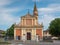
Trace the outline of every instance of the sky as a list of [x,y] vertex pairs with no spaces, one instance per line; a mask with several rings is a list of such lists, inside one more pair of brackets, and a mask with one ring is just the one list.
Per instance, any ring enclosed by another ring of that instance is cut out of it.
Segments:
[[30,15],[31,14],[33,14],[34,2],[36,2],[37,7],[39,16],[38,21],[41,25],[42,22],[44,27],[43,29],[45,30],[48,29],[50,22],[56,18],[60,18],[60,0],[0,0],[0,30],[7,30],[11,25],[15,23],[19,23],[21,18],[21,16],[23,16],[27,14],[29,8]]

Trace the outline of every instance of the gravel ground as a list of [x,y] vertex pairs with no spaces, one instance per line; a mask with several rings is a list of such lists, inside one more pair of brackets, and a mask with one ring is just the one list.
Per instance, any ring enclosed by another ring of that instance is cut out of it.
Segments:
[[26,42],[18,41],[11,41],[12,44],[0,44],[1,45],[60,45],[60,41],[55,41],[55,40],[52,42],[42,42],[30,41],[24,41]]

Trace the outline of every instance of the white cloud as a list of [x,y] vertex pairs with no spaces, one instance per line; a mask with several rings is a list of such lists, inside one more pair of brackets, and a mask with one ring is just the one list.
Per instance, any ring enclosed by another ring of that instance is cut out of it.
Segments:
[[2,8],[4,7],[0,8],[0,13],[8,13],[15,12],[19,11],[19,8]]
[[[0,0],[0,29],[3,29],[4,27],[5,31],[8,27],[12,26],[10,25],[16,22],[17,24],[20,20],[20,17],[16,16],[15,16],[12,14],[11,13],[17,12],[22,10],[22,8],[20,7],[6,8],[7,7],[3,7],[10,4],[13,2],[14,2],[16,1],[8,0]],[[2,26],[2,27],[1,28],[1,26]]]
[[19,18],[15,17],[11,15],[7,14],[3,13],[5,14],[0,15],[0,25],[5,25],[15,23],[16,20],[17,22],[17,18],[19,21]]
[[[60,18],[60,16],[56,17],[58,16],[54,16],[54,15],[56,12],[60,12],[60,5],[59,7],[60,4],[52,4],[47,7],[45,8],[38,8],[39,12],[40,12],[39,15],[43,17],[40,19],[39,17],[39,22],[43,22],[44,26],[45,31],[48,27],[49,25],[49,24],[52,20],[56,18]],[[52,13],[53,13],[53,14],[52,15]]]
[[12,1],[10,0],[0,0],[0,6],[8,5],[12,3]]
[[[3,27],[8,27],[8,26],[12,24],[13,21],[14,23],[15,16],[14,18],[11,14],[7,14],[10,13],[12,10],[13,12],[13,9],[4,8],[4,6],[11,4],[13,2],[10,0],[0,0],[0,29],[3,29]],[[14,12],[15,10],[14,8]],[[2,27],[1,28],[1,26],[2,26]],[[5,29],[6,29],[7,28],[5,28]]]
[[[19,17],[15,17],[9,14],[5,13],[0,15],[0,26],[4,26],[2,28],[5,27],[5,30],[10,27],[12,24],[17,23],[19,22]],[[6,25],[7,27],[5,27]],[[1,28],[0,28],[1,29]]]
[[19,19],[18,17],[15,17],[9,14],[3,13],[5,14],[1,14],[0,17],[0,25],[8,25],[16,22],[20,20]]
[[[19,20],[19,17],[17,17],[11,14],[13,12],[19,11],[19,8],[8,8],[10,9],[6,8],[0,8],[0,26],[4,25],[3,26],[2,28],[5,27],[5,28],[6,29],[11,26],[11,24],[15,23],[16,21],[18,24]],[[4,26],[8,26],[6,27]]]
[[43,15],[42,19],[39,18],[39,22],[42,23],[43,21],[44,30],[46,30],[48,28],[49,24],[54,18],[53,16],[47,15]]
[[43,11],[44,12],[48,12],[46,13],[51,12],[53,12],[60,11],[60,4],[50,4],[48,7],[44,8],[38,8],[38,10],[42,12]]
[[[18,8],[11,8],[7,9],[9,8],[4,8],[5,5],[8,5],[12,3],[12,1],[10,0],[0,0],[0,26],[3,25],[4,26],[9,26],[14,23],[17,22],[19,22],[20,18],[19,20],[19,17],[16,17],[11,14],[11,12],[15,12],[21,9],[21,11],[24,5],[22,7]],[[50,4],[48,7],[44,8],[38,8],[39,12],[40,12],[39,15],[40,15],[44,18],[40,19],[39,17],[39,22],[43,22],[44,26],[44,28],[49,26],[49,24],[51,21],[52,20],[57,17],[54,17],[50,14],[53,13],[54,13],[58,11],[60,12],[60,4]],[[32,0],[38,2],[42,0]],[[25,8],[24,7],[24,9],[25,9]],[[9,27],[7,27],[7,28],[8,28]]]
[[39,8],[38,10],[42,12],[50,12],[54,10],[55,9],[49,8]]

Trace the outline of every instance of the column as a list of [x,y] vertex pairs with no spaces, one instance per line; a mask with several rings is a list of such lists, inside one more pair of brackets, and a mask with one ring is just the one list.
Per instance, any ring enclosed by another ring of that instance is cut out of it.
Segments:
[[23,40],[23,28],[22,31],[21,40]]
[[36,24],[36,18],[35,20],[35,26]]
[[25,28],[23,28],[22,31],[22,40],[25,41],[26,39],[26,35]]
[[33,18],[32,20],[32,26],[33,24]]
[[36,41],[40,41],[38,39],[38,33],[36,36]]
[[16,29],[14,29],[14,40],[16,40]]
[[26,18],[25,20],[25,27],[26,25]]
[[25,38],[25,34],[23,34],[23,41],[27,40]]
[[36,28],[34,28],[35,32],[35,41],[36,39]]
[[23,32],[24,42],[26,39],[26,29],[24,28]]
[[23,18],[22,20],[22,26],[23,24]]
[[35,28],[33,29],[32,30],[32,40],[36,40],[36,32]]
[[42,41],[43,39],[43,27],[42,29]]

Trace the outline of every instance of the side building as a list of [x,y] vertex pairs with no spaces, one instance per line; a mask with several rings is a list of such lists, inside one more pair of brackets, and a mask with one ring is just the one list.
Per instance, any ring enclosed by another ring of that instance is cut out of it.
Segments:
[[5,37],[5,33],[4,35],[5,31],[4,30],[0,30],[0,38],[4,38]]
[[50,37],[51,35],[50,33],[49,35],[49,30],[45,30],[44,32],[43,30],[43,36],[46,37]]

